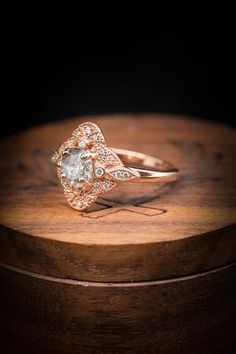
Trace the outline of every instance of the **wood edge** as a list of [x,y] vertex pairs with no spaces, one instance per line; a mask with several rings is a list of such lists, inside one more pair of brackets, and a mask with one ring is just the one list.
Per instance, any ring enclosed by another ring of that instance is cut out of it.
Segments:
[[[236,223],[229,226],[224,227],[216,231],[209,232],[190,238],[151,244],[137,244],[125,245],[104,245],[95,244],[95,246],[65,242],[61,242],[60,248],[58,242],[51,239],[44,239],[21,233],[23,238],[21,242],[19,235],[19,231],[14,231],[10,228],[8,235],[0,237],[0,263],[21,269],[25,271],[39,274],[45,276],[88,282],[137,282],[178,278],[200,273],[219,268],[236,261],[235,253],[236,247],[235,241]],[[141,268],[136,265],[150,253],[149,261],[141,264]],[[213,245],[213,253],[208,258],[210,245]],[[24,251],[22,254],[21,246],[18,250],[20,244],[24,244]],[[120,257],[125,257],[125,262],[120,262]],[[32,265],[32,253],[34,256],[35,261]],[[69,262],[70,258],[74,259],[74,263]],[[179,260],[177,264],[175,261],[175,256]],[[137,256],[133,257],[134,249]],[[47,268],[50,263],[53,267]],[[52,251],[56,248],[56,253]],[[60,264],[64,264],[63,269]],[[112,263],[110,256],[112,254]],[[204,263],[201,261],[205,259]]]
[[91,287],[116,287],[121,288],[134,287],[141,286],[139,287],[174,283],[179,282],[186,281],[194,279],[199,278],[236,267],[236,261],[218,268],[209,270],[201,273],[188,275],[189,276],[178,277],[171,279],[166,279],[150,281],[121,282],[110,282],[88,281],[76,280],[60,278],[48,276],[43,275],[24,270],[20,269],[20,268],[0,263],[0,267],[12,272],[20,274],[24,276],[36,278],[41,280],[59,283],[63,283],[69,285],[74,285],[86,287],[90,286]]
[[147,113],[143,112],[138,113],[130,113],[132,114],[124,113],[115,113],[83,115],[79,116],[71,116],[60,119],[56,121],[50,121],[28,127],[13,134],[8,135],[0,140],[0,144],[5,142],[10,138],[16,137],[22,134],[29,133],[39,128],[40,129],[45,127],[45,124],[48,128],[50,125],[53,129],[53,126],[59,124],[72,122],[77,120],[87,122],[87,121],[105,119],[115,118],[119,118],[124,119],[128,117],[132,119],[153,118],[167,119],[174,120],[190,121],[198,123],[204,123],[208,124],[213,127],[217,126],[232,131],[236,134],[236,129],[232,126],[222,122],[216,122],[210,121],[201,117],[195,116],[191,116],[184,114],[165,113],[157,112],[149,112]]
[[173,239],[169,238],[170,239],[165,239],[148,242],[145,238],[143,242],[113,243],[106,243],[98,242],[94,242],[88,243],[89,239],[87,237],[85,242],[74,242],[74,240],[64,240],[48,236],[40,236],[34,233],[30,234],[10,227],[0,223],[0,233],[2,229],[4,234],[5,231],[15,232],[22,235],[22,236],[40,240],[44,240],[47,242],[51,241],[56,242],[63,244],[82,246],[89,247],[120,247],[124,246],[124,247],[149,245],[149,246],[158,244],[162,244],[176,242],[184,240],[185,241],[191,241],[191,239],[197,239],[195,238],[205,237],[213,233],[221,232],[230,231],[236,232],[236,222],[228,224],[216,229],[204,232],[197,234],[191,234],[188,236],[184,236]]

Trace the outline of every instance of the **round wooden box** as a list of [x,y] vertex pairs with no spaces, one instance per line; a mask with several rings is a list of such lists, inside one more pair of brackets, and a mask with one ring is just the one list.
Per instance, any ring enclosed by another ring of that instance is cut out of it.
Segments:
[[[116,115],[109,117],[84,117],[45,125],[22,132],[1,142],[1,193],[0,276],[1,286],[0,299],[2,343],[7,346],[6,352],[19,353],[169,353],[180,354],[229,353],[236,343],[235,334],[236,299],[236,225],[236,167],[235,163],[236,133],[232,128],[203,121],[165,115],[145,115],[131,116]],[[50,160],[51,152],[67,138],[81,121],[94,121],[103,129],[108,145],[144,152],[171,161],[180,168],[181,174],[180,180],[171,184],[124,184],[99,199],[97,204],[89,211],[80,213],[68,207]]]

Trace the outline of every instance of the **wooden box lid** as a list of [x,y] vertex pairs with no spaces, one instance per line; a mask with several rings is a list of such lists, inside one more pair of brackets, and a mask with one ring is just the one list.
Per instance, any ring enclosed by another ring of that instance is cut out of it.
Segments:
[[[17,268],[23,271],[58,278],[100,282],[125,282],[167,279],[199,273],[226,265],[234,261],[236,252],[236,168],[235,163],[236,133],[232,128],[203,121],[165,115],[117,115],[109,117],[84,117],[43,125],[20,133],[1,142],[1,212],[0,263],[6,267]],[[80,213],[68,207],[50,159],[52,151],[67,138],[80,122],[89,120],[96,123],[103,129],[109,146],[125,148],[151,154],[170,161],[180,168],[181,174],[180,180],[173,184],[125,184],[102,197],[92,211]]]

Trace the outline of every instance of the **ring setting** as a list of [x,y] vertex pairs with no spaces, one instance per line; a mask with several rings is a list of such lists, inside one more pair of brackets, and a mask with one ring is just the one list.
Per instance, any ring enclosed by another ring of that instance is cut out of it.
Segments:
[[104,136],[101,130],[95,123],[90,122],[86,122],[81,124],[73,131],[72,136],[63,143],[53,154],[52,161],[57,167],[57,174],[64,189],[64,193],[70,206],[75,209],[81,211],[86,209],[95,203],[98,196],[111,190],[121,183],[128,182],[167,182],[176,180],[178,177],[178,170],[171,164],[151,156],[140,153],[127,150],[110,148],[106,144]]

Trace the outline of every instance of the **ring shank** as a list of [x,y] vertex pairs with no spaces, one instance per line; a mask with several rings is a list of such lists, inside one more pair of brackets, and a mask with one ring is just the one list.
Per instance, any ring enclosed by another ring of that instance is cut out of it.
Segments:
[[130,180],[133,182],[141,182],[139,183],[148,182],[156,182],[154,183],[161,182],[159,183],[165,182],[169,182],[176,181],[179,176],[179,170],[175,166],[170,163],[157,158],[152,156],[137,152],[123,149],[113,148],[112,149],[119,157],[126,167],[130,168],[139,173],[140,177]]

